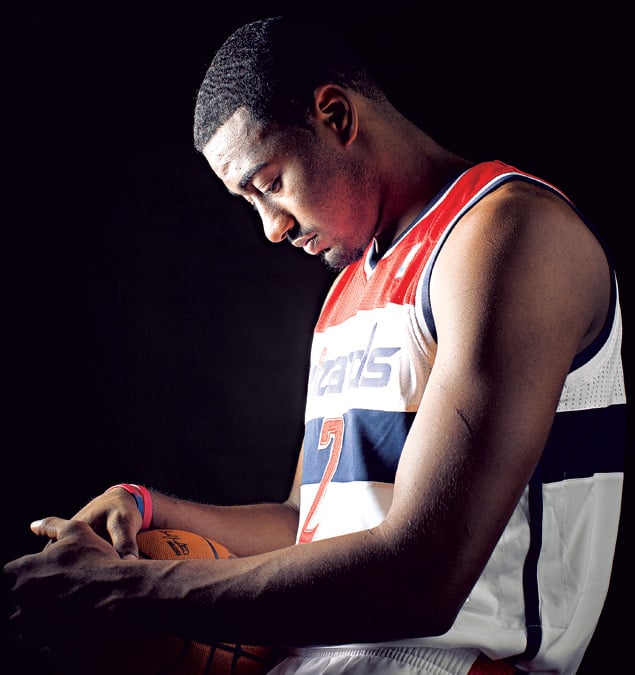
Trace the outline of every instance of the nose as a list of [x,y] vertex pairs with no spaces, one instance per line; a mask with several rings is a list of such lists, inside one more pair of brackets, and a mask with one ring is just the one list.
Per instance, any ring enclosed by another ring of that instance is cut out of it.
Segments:
[[258,210],[262,221],[265,235],[272,242],[277,243],[285,240],[288,232],[294,227],[295,221],[291,215],[283,211],[262,205]]

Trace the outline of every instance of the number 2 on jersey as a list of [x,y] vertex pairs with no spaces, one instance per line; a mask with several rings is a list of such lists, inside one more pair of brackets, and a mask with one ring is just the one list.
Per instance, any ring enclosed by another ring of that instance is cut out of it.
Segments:
[[325,418],[322,424],[317,450],[324,450],[330,446],[330,455],[317,491],[302,528],[298,541],[300,543],[311,542],[319,525],[318,521],[313,527],[309,527],[312,520],[336,471],[341,455],[344,431],[344,420],[341,416],[333,418]]

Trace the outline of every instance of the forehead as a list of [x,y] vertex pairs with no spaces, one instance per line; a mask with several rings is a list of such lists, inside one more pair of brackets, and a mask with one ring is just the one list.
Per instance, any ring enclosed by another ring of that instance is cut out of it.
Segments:
[[217,130],[203,150],[203,154],[216,175],[228,185],[239,180],[255,166],[262,162],[267,149],[268,142],[261,124],[255,121],[248,111],[242,108],[235,111],[231,117]]

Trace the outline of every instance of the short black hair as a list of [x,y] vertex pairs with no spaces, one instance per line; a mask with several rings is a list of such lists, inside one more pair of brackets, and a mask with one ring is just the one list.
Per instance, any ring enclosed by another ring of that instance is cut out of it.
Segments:
[[339,33],[316,22],[305,19],[278,16],[259,20],[242,26],[229,36],[215,54],[197,94],[194,117],[194,145],[200,153],[217,129],[225,123],[238,108],[245,107],[263,126],[273,122],[305,128],[315,89],[322,84],[337,84],[376,100],[383,96],[381,90],[356,52]]

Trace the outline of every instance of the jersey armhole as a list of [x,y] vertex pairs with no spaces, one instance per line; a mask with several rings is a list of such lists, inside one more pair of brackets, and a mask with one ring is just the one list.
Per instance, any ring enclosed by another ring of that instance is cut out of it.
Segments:
[[421,327],[436,343],[438,339],[434,316],[431,305],[430,290],[430,283],[433,270],[440,251],[445,242],[459,220],[484,197],[505,183],[514,180],[519,180],[540,186],[556,195],[566,202],[589,229],[597,239],[606,256],[612,279],[611,284],[611,297],[609,310],[604,327],[596,339],[582,352],[576,356],[572,365],[572,370],[582,365],[596,354],[609,336],[613,320],[617,298],[617,289],[614,268],[610,253],[605,243],[599,233],[570,200],[567,196],[549,184],[537,178],[519,173],[508,173],[500,176],[475,195],[455,216],[437,243],[427,262],[418,284],[416,308],[417,317]]

